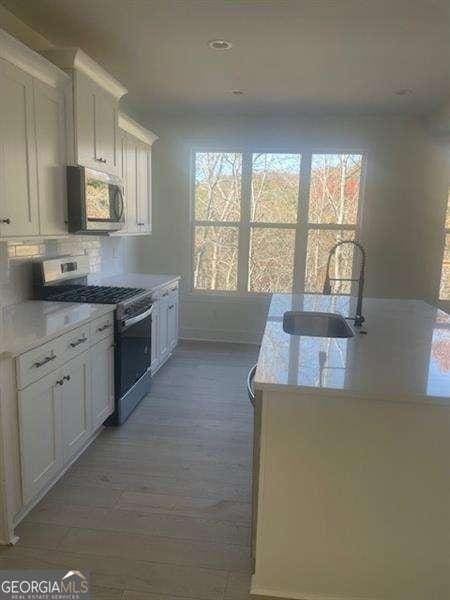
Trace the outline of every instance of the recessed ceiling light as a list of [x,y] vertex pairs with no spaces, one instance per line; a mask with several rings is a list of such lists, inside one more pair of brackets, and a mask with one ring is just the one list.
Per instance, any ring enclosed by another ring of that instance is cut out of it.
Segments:
[[208,46],[212,49],[219,50],[228,50],[232,48],[233,44],[230,42],[226,40],[222,39],[213,39],[208,42]]
[[237,90],[232,90],[232,92],[231,92],[233,95],[238,96],[244,95],[244,91],[243,90],[235,89]]
[[394,93],[399,96],[407,96],[412,94],[413,92],[413,90],[408,88],[405,88],[394,91],[396,92]]

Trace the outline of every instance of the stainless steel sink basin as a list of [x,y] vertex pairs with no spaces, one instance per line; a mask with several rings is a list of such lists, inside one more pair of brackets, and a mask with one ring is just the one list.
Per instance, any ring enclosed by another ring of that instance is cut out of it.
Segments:
[[284,313],[283,320],[283,330],[287,333],[292,335],[322,337],[335,338],[349,338],[355,335],[354,331],[345,318],[338,314],[334,313],[318,312],[296,311],[289,311]]

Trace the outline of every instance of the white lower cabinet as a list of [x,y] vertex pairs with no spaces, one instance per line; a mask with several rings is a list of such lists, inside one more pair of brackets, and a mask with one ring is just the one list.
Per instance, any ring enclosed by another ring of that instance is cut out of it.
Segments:
[[152,318],[151,345],[151,372],[155,373],[159,366],[159,306],[156,300],[153,305]]
[[167,360],[176,346],[178,341],[179,315],[179,293],[178,282],[162,290],[153,298],[152,327],[152,360],[151,365],[152,373],[155,373]]
[[[54,353],[56,360],[47,362],[55,365],[54,370],[39,379],[27,384],[27,378],[18,379],[18,386],[28,385],[18,392],[18,405],[22,498],[23,506],[28,505],[60,475],[65,467],[91,442],[94,433],[114,410],[114,359],[113,336],[110,335],[85,350],[80,344],[74,348],[80,349],[77,355],[64,363],[64,354]],[[50,343],[56,348],[62,347],[67,337],[83,339],[87,326],[83,326],[44,345],[46,354]],[[22,372],[30,361],[35,365],[40,365],[38,347],[18,357],[16,367],[22,366]]]
[[170,353],[176,346],[178,341],[178,329],[179,309],[178,288],[176,291],[172,291],[169,296],[168,309],[168,344]]
[[23,502],[27,503],[49,482],[56,476],[63,466],[63,461],[61,427],[61,401],[59,381],[61,377],[59,369],[30,386],[19,393],[20,452],[22,476],[22,484]]
[[169,330],[169,298],[163,294],[163,295],[159,301],[159,350],[160,362],[164,362],[167,357],[169,353],[169,336],[168,338]]
[[91,386],[89,352],[85,352],[62,367],[62,385],[60,386],[61,402],[63,457],[65,464],[81,449],[91,433],[92,414],[91,409]]
[[113,337],[111,336],[93,346],[90,350],[92,398],[92,418],[94,430],[101,425],[114,410],[114,352]]

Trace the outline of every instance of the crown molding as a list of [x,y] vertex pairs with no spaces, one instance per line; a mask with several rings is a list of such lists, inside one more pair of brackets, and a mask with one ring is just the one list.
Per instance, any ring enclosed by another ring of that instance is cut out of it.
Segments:
[[68,48],[54,48],[43,51],[44,56],[61,68],[67,71],[75,70],[83,73],[98,84],[98,85],[118,99],[119,99],[129,91],[117,80],[112,76],[101,66],[91,58],[82,50],[76,47]]
[[33,50],[5,31],[0,28],[0,58],[4,59],[35,78],[55,88],[65,86],[70,80],[69,76],[63,71],[48,60]]
[[119,112],[119,116],[118,118],[119,124],[119,128],[125,131],[147,144],[152,145],[159,137],[155,134],[149,130],[145,128],[123,112]]

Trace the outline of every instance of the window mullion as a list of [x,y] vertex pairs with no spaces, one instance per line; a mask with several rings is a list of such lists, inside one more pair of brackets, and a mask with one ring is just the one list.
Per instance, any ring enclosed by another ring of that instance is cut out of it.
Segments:
[[238,273],[238,290],[244,293],[248,291],[248,275],[250,236],[251,195],[252,158],[251,152],[244,152],[242,159],[241,203],[241,215],[239,231]]
[[307,247],[308,225],[308,212],[311,168],[311,154],[303,153],[301,157],[300,174],[299,201],[297,217],[297,222],[294,263],[293,293],[304,292],[306,266]]

